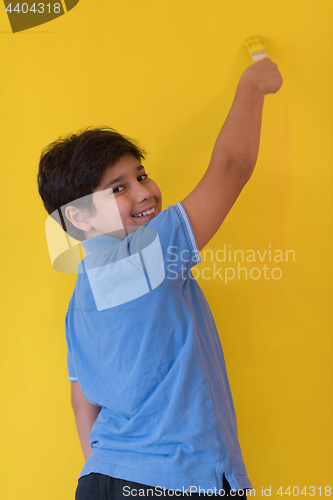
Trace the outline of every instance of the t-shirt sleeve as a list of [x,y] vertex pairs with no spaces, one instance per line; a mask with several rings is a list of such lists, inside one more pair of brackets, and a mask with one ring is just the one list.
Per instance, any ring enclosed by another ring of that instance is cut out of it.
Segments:
[[[149,264],[154,262],[154,270],[160,268],[158,257],[160,255],[160,260],[163,260],[163,265],[165,277],[169,282],[186,279],[192,267],[201,261],[200,255],[192,228],[189,219],[181,202],[178,202],[175,206],[170,206],[144,225],[129,237],[129,249],[130,253],[137,252],[139,248],[145,256],[146,268],[149,268]],[[147,229],[153,232],[152,238],[147,237]],[[149,240],[154,240],[154,232],[156,236],[153,244],[149,245]],[[142,251],[145,247],[146,252]],[[143,241],[145,236],[146,242]]]
[[66,316],[65,323],[65,330],[67,349],[67,359],[68,379],[72,382],[77,381],[77,379],[74,367],[72,352],[70,338],[69,334],[68,319],[68,311]]

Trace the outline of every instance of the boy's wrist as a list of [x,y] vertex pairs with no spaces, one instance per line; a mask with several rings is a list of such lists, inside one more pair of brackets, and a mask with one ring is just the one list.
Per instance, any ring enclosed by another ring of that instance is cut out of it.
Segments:
[[263,84],[250,78],[248,78],[243,74],[238,83],[237,90],[239,92],[243,93],[247,93],[252,96],[256,96],[263,99],[265,97],[265,93]]

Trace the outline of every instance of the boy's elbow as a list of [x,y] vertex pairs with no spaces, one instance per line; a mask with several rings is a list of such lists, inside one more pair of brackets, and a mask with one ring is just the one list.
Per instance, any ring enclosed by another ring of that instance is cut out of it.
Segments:
[[250,179],[253,173],[255,167],[255,163],[244,160],[246,161],[241,161],[237,162],[237,171],[242,183],[245,185]]
[[245,181],[247,183],[251,177],[254,171],[256,165],[257,159],[257,155],[252,159],[248,157],[244,159],[245,160],[239,162],[241,170],[242,170]]

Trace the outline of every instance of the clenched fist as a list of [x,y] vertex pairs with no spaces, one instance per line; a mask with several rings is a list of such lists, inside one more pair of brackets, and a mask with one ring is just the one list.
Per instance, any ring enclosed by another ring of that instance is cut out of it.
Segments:
[[276,93],[282,86],[283,80],[276,63],[273,62],[267,57],[248,67],[243,73],[239,81],[239,85],[243,86],[244,85],[258,90],[264,94]]

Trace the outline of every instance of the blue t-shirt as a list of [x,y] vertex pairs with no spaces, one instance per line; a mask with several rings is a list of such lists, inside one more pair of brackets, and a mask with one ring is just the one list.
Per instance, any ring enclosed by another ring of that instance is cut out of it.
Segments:
[[194,235],[183,205],[179,202],[174,206],[170,206],[123,240],[106,234],[82,242],[87,254],[80,264],[77,281],[69,305],[65,324],[68,350],[67,361],[70,381],[78,381],[84,395],[89,402],[102,407],[90,435],[92,452],[79,477],[94,472],[147,485],[176,490],[191,489],[221,489],[223,472],[233,489],[251,488],[238,441],[236,418],[219,337],[209,306],[200,287],[194,278],[190,268],[201,261]]

